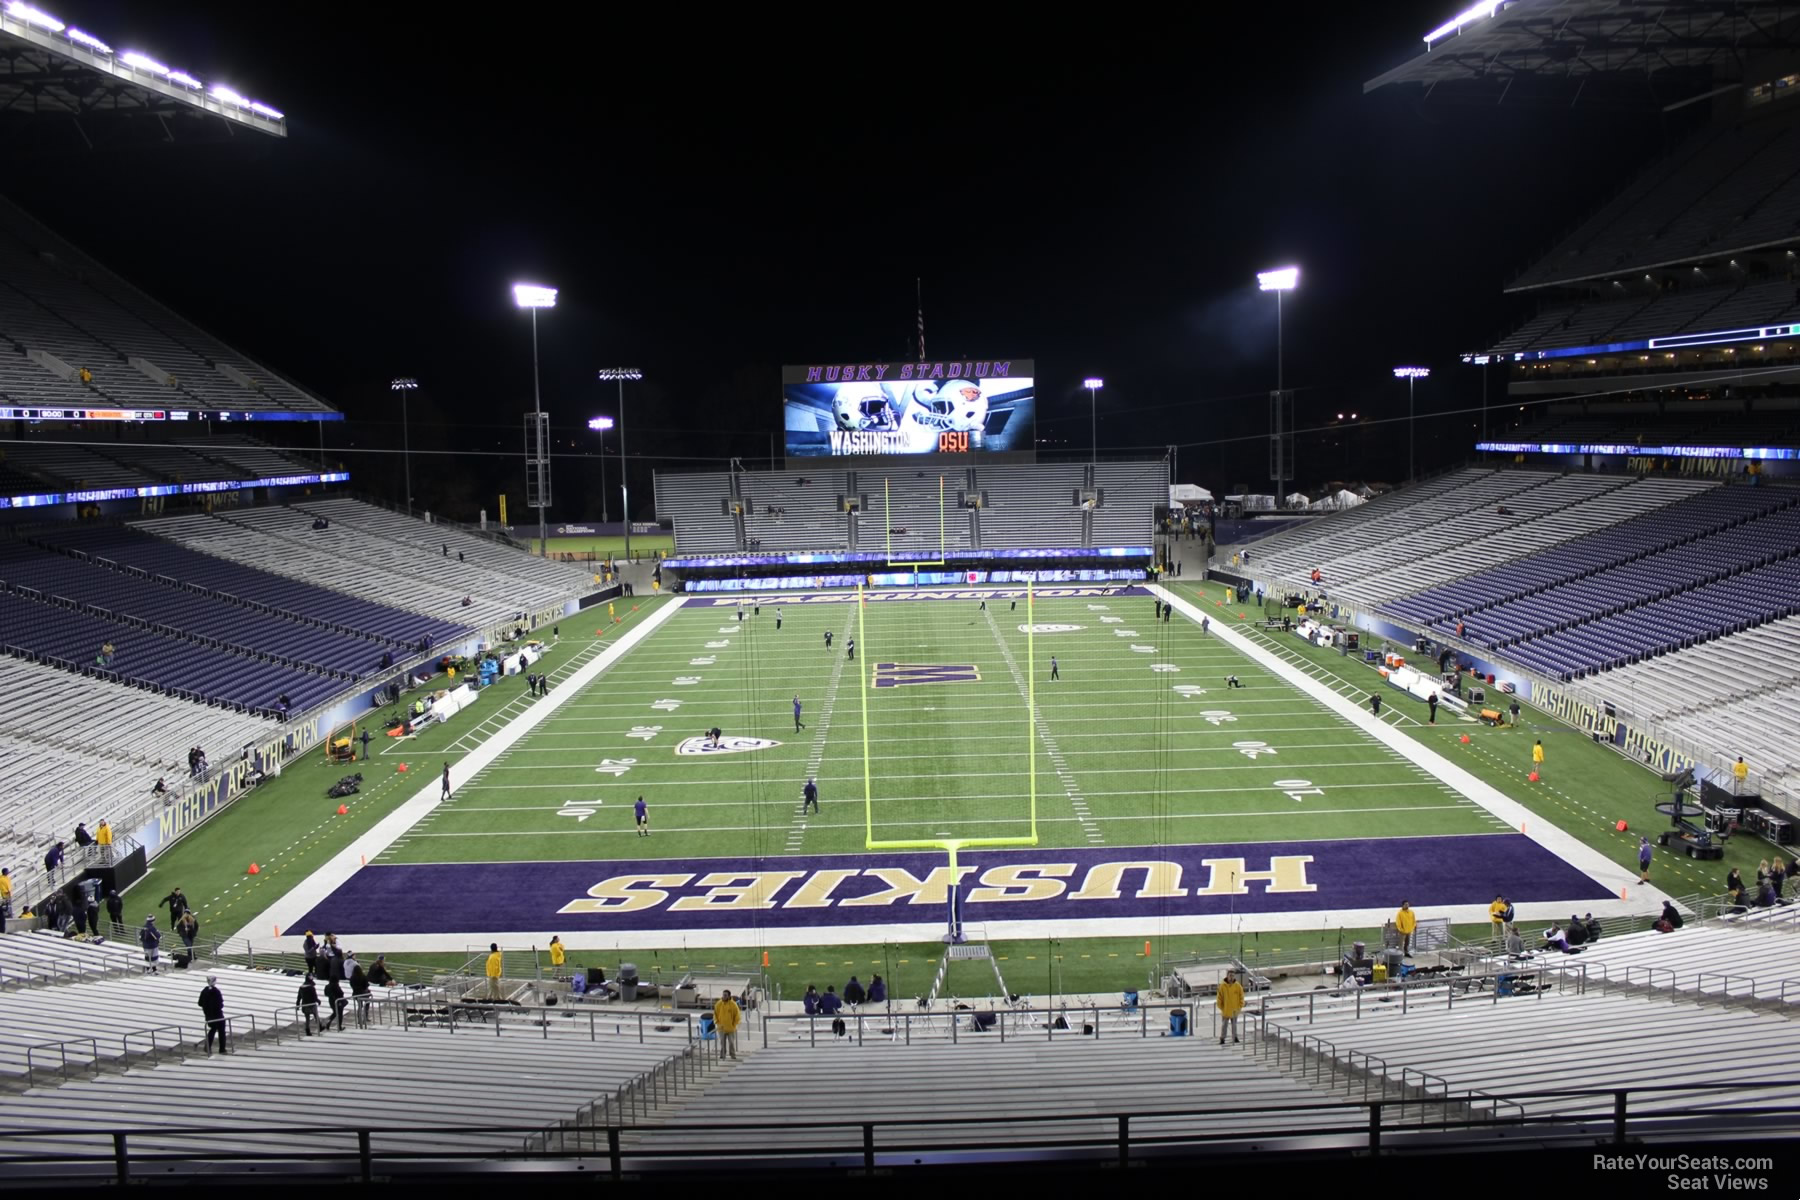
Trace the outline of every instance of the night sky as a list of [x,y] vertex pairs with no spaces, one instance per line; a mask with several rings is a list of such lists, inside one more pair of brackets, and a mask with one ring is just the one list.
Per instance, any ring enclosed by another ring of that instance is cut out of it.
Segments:
[[[562,17],[556,9],[480,7],[481,22],[453,20],[451,6],[46,3],[61,19],[277,106],[289,119],[286,141],[241,134],[232,143],[0,158],[0,190],[192,319],[319,394],[350,417],[326,436],[360,487],[400,497],[395,375],[420,379],[410,415],[416,500],[456,518],[522,500],[521,416],[532,403],[529,319],[511,305],[508,283],[525,278],[561,288],[560,306],[540,319],[543,397],[568,456],[598,451],[585,419],[615,410],[616,391],[593,377],[603,365],[640,366],[647,376],[625,394],[635,517],[649,518],[651,470],[765,463],[780,429],[780,363],[911,358],[919,277],[931,357],[1035,357],[1040,370],[1040,452],[1087,452],[1087,374],[1102,374],[1100,452],[1180,450],[1180,478],[1221,490],[1266,487],[1266,433],[1266,392],[1275,385],[1274,299],[1255,290],[1255,271],[1298,261],[1303,284],[1285,305],[1286,376],[1304,429],[1330,424],[1338,412],[1404,418],[1407,395],[1390,368],[1415,361],[1438,371],[1417,393],[1422,413],[1481,403],[1481,372],[1455,364],[1532,311],[1501,287],[1681,131],[1664,118],[1562,110],[1420,106],[1415,92],[1361,95],[1360,83],[1409,58],[1454,3],[1242,7],[1151,25],[1142,10],[1057,24],[958,13],[954,24],[917,26],[893,9],[791,28],[749,18]],[[1404,425],[1302,438],[1298,485],[1404,476]],[[600,517],[595,463],[559,459],[552,521]],[[1425,420],[1418,429],[1421,468],[1467,457],[1478,417]]]

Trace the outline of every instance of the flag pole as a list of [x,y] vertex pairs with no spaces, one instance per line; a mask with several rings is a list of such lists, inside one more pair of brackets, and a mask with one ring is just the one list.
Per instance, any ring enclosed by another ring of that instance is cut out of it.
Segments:
[[927,361],[927,356],[925,338],[925,329],[922,310],[922,283],[920,277],[915,277],[915,293],[917,318],[918,352],[919,362]]

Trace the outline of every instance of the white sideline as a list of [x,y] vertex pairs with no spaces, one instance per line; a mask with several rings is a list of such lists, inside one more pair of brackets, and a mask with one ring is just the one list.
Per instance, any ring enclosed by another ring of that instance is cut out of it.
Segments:
[[[1620,916],[1642,913],[1673,898],[1653,885],[1639,883],[1635,875],[1430,748],[1374,717],[1363,705],[1354,702],[1246,638],[1222,621],[1211,624],[1209,633],[1256,660],[1297,689],[1323,703],[1359,728],[1515,829],[1523,827],[1526,836],[1618,895],[1622,890],[1632,899],[1592,902],[1597,916]],[[1430,916],[1449,916],[1458,923],[1475,923],[1489,920],[1486,904],[1430,910]],[[1566,905],[1549,902],[1516,905],[1519,917],[1529,920],[1563,919]],[[1176,609],[1196,622],[1208,613],[1159,584],[1150,589],[1175,605]]]
[[[441,776],[433,770],[418,792],[232,936],[274,949],[298,949],[304,939],[299,935],[272,936],[275,929],[287,930],[350,878],[368,860],[376,857],[441,803]],[[451,768],[452,788],[471,778],[547,718],[632,648],[684,607],[682,600],[672,599],[555,687],[550,695],[503,726]],[[443,949],[462,949],[469,938],[459,935]],[[408,947],[422,949],[421,938],[409,937],[403,940]],[[360,938],[357,946],[372,945],[372,939]],[[477,710],[470,715],[477,720],[483,719]]]

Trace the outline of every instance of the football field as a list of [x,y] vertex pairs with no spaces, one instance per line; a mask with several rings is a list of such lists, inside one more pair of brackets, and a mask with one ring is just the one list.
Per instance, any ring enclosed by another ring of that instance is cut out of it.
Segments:
[[[1619,888],[1575,848],[1522,831],[1517,815],[1390,727],[1416,720],[1390,706],[1374,721],[1360,691],[1313,686],[1184,599],[1167,621],[1146,589],[1094,587],[1020,591],[830,593],[763,598],[685,597],[541,699],[511,677],[482,696],[489,721],[517,717],[522,731],[458,778],[451,800],[421,793],[418,811],[343,881],[286,914],[289,922],[378,936],[439,935],[455,946],[496,934],[560,932],[571,945],[654,944],[691,933],[724,945],[930,935],[945,924],[953,889],[982,934],[1031,936],[1118,933],[1149,920],[1185,930],[1316,925],[1321,915],[1378,917],[1405,900],[1474,920],[1500,890],[1526,904],[1605,903]],[[817,811],[802,802],[807,780],[817,782]],[[645,830],[633,816],[640,796],[647,806]]]

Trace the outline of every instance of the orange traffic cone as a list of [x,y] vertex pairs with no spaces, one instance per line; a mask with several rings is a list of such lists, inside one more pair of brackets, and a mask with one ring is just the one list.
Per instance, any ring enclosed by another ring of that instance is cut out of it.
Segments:
[[1468,734],[1462,734],[1460,740],[1462,744],[1469,744],[1471,740]]
[[1540,779],[1539,772],[1533,771],[1528,776],[1528,780],[1531,782],[1538,782]]
[[260,873],[260,868],[254,861],[247,867],[247,874],[252,875],[256,875]]
[[347,805],[340,804],[336,811],[336,815],[346,815],[349,811]]
[[404,763],[397,764],[397,772],[404,773],[408,771],[408,764]]

